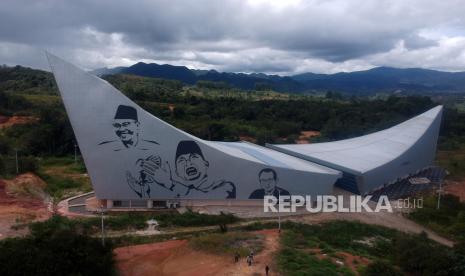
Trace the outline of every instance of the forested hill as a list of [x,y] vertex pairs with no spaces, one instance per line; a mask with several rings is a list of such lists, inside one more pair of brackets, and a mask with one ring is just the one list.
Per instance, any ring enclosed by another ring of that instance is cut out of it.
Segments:
[[220,72],[213,70],[203,71],[205,70],[191,70],[184,66],[160,65],[154,63],[148,64],[141,62],[128,67],[121,67],[110,69],[98,69],[92,72],[98,75],[117,74],[129,74],[141,76],[177,80],[190,85],[197,83],[199,81],[207,81],[220,82],[232,87],[249,90],[273,90],[281,92],[288,92],[293,93],[306,91],[301,82],[295,80],[290,77],[283,77],[275,75],[255,74],[232,73]]
[[[445,111],[441,133],[440,147],[458,150],[465,144],[465,113],[457,110],[454,106],[459,106],[463,111],[463,97],[449,95],[438,97],[433,101],[430,97],[414,96],[344,97],[336,93],[330,93],[315,95],[306,95],[279,93],[271,91],[241,90],[217,82],[199,81],[194,85],[186,85],[179,81],[127,75],[106,75],[105,79],[152,114],[189,133],[207,140],[227,141],[248,140],[259,144],[270,143],[292,143],[305,140],[313,142],[344,139],[361,135],[387,128],[419,114],[440,103],[446,103],[450,100]],[[0,68],[0,123],[22,122],[5,127],[0,126],[0,169],[2,156],[13,156],[15,148],[24,154],[35,156],[74,154],[74,137],[51,73],[17,66]],[[452,171],[465,171],[462,167],[464,163],[461,157],[457,159],[450,159],[454,166],[445,166]],[[304,136],[309,132],[317,133],[316,137]]]
[[0,92],[9,92],[7,91],[16,92],[20,92],[32,94],[42,93],[43,94],[56,94],[57,92],[53,76],[50,72],[43,71],[20,66],[9,67],[4,65],[0,67]]
[[128,67],[119,67],[111,69],[102,68],[94,71],[96,75],[114,74],[119,73],[150,77],[178,80],[186,84],[195,84],[198,80],[221,82],[236,88],[252,90],[273,90],[281,92],[289,92],[293,93],[330,91],[360,95],[368,95],[380,92],[387,93],[397,93],[401,92],[415,94],[458,93],[465,93],[465,72],[446,72],[416,68],[408,69],[401,69],[385,67],[379,67],[368,70],[347,73],[323,74],[306,73],[287,77],[274,75],[233,73],[218,72],[214,70],[191,70],[184,66],[160,65],[154,63],[148,64],[141,62]]

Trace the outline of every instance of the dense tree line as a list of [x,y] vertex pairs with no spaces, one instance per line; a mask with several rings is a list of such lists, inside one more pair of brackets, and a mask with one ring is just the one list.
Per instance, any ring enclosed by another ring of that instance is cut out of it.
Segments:
[[94,238],[88,236],[70,223],[64,223],[65,218],[57,216],[44,222],[33,223],[30,228],[31,232],[28,236],[21,238],[11,238],[0,241],[0,275],[116,275],[113,265],[113,259],[112,246],[108,241],[104,247],[100,239]]
[[[389,127],[418,114],[436,105],[429,97],[415,96],[393,96],[375,99],[363,98],[343,98],[335,92],[327,93],[326,97],[302,96],[293,96],[286,99],[270,96],[263,92],[234,90],[221,83],[202,82],[195,86],[186,87],[179,81],[166,80],[125,75],[112,75],[104,77],[113,85],[150,112],[175,126],[204,139],[226,141],[236,141],[242,136],[254,138],[259,144],[270,143],[292,143],[302,130],[321,131],[321,136],[315,139],[321,141],[343,139],[365,134]],[[19,67],[2,67],[0,71],[0,101],[0,115],[26,114],[37,117],[40,121],[24,125],[18,125],[0,131],[0,155],[12,155],[13,149],[18,149],[22,156],[66,155],[74,152],[74,136],[62,104],[56,93],[56,88],[50,73]],[[441,143],[450,148],[458,147],[465,142],[465,115],[452,109],[446,109],[444,116]]]
[[[12,127],[8,127],[0,131],[0,154],[11,154],[11,150],[17,150],[30,155],[62,155],[72,152],[74,145],[74,135],[68,119],[63,108],[60,104],[59,106],[51,106],[34,108],[26,113],[27,114],[38,118],[38,120],[25,124],[19,124]],[[0,108],[4,107],[9,108],[1,103]],[[15,95],[11,97],[22,97]],[[27,106],[33,106],[31,104]]]
[[32,69],[19,66],[9,67],[4,65],[0,67],[0,91],[23,92],[37,94],[35,93],[44,94],[56,94],[57,90],[51,73],[45,71]]
[[[259,99],[247,95],[265,95],[256,91],[244,91],[240,93],[221,83],[202,82],[190,87],[183,86],[181,82],[123,75],[105,76],[108,81],[148,111],[175,126],[204,139],[226,141],[238,140],[242,136],[249,136],[261,144],[267,142],[272,143],[293,142],[302,130],[314,130],[322,132],[317,141],[344,139],[372,132],[392,126],[416,115],[436,105],[429,97],[415,96],[392,96],[385,98],[346,98],[335,92],[327,93],[325,98],[310,96],[284,99],[265,96]],[[37,157],[66,155],[74,153],[75,138],[50,73],[18,67],[1,67],[0,72],[0,116],[27,115],[37,117],[37,121],[0,130],[0,175],[12,173],[12,156],[16,150],[20,153],[20,161],[24,164]],[[88,237],[79,229],[61,226],[60,218],[55,218],[44,224],[33,225],[31,235],[25,238],[0,241],[0,275],[31,274],[60,275],[64,274],[105,275],[112,272],[111,248],[101,246],[97,240]],[[394,240],[388,249],[396,253],[389,256],[391,263],[376,262],[370,269],[376,273],[381,268],[394,263],[405,271],[413,275],[463,272],[465,246],[457,247],[454,251],[445,249],[429,242],[422,237],[400,238]],[[453,109],[447,108],[444,113],[441,135],[440,147],[455,150],[465,145],[465,114]],[[456,230],[464,230],[462,222]],[[337,241],[335,235],[331,235],[332,240]],[[36,166],[31,162],[30,169]],[[457,218],[464,220],[462,215]]]

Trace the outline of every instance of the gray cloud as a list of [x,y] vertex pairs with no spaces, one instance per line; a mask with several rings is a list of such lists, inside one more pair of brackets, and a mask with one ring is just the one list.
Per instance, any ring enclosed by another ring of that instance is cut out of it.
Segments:
[[4,0],[0,8],[0,63],[21,64],[46,68],[43,58],[37,58],[39,49],[47,49],[87,69],[108,66],[129,65],[140,60],[189,66],[194,68],[230,71],[290,74],[308,71],[321,72],[352,71],[383,65],[402,67],[422,67],[446,70],[465,70],[464,37],[465,22],[462,18],[465,11],[465,5],[460,1],[439,1],[421,0],[403,1],[319,0],[307,1],[291,0],[287,1],[237,0],[158,1],[86,0],[79,1],[65,0]]

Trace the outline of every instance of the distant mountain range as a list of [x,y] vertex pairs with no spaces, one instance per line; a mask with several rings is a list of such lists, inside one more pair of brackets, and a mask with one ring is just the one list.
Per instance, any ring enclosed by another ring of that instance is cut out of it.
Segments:
[[400,92],[428,94],[433,93],[465,93],[465,72],[445,72],[418,68],[404,69],[385,67],[379,67],[368,70],[347,73],[325,74],[306,73],[290,76],[267,75],[262,73],[251,73],[253,74],[219,72],[214,70],[193,70],[184,66],[162,65],[153,63],[149,64],[141,62],[128,67],[104,68],[92,71],[95,75],[122,74],[128,74],[149,77],[178,80],[186,84],[194,84],[198,81],[206,81],[223,82],[235,87],[242,89],[267,90],[271,89],[276,91],[297,93],[308,92],[335,91],[344,93],[365,95],[379,92],[390,93],[396,93]]

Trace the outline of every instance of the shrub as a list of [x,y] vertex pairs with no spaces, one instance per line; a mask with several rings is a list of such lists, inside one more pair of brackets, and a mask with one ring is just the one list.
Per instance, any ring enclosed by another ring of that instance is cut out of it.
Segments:
[[[20,156],[18,159],[18,169],[19,173],[33,172],[33,173],[37,171],[38,167],[38,162],[36,158],[32,156]],[[0,174],[5,175],[16,175],[16,161],[15,157],[7,156],[0,156]]]
[[24,173],[25,172],[36,172],[38,168],[38,163],[36,159],[36,158],[29,156],[25,157],[22,157],[18,160],[20,172]]
[[112,246],[108,241],[104,247],[98,239],[86,236],[79,232],[72,221],[58,216],[54,216],[46,222],[31,224],[31,234],[23,238],[11,238],[0,241],[0,275],[114,275]]
[[383,260],[376,260],[368,265],[362,272],[361,274],[364,276],[395,276],[402,275],[401,271],[397,268],[388,262]]
[[[281,240],[282,245],[285,250],[280,253],[280,266],[286,274],[313,275],[308,264],[314,264],[315,260],[309,258],[307,249],[318,247],[321,251],[329,254],[339,251],[343,251],[358,255],[365,256],[369,258],[377,257],[382,260],[373,264],[363,271],[369,275],[385,275],[376,273],[385,269],[389,275],[398,275],[396,266],[404,272],[413,275],[465,275],[465,255],[463,255],[464,248],[463,244],[457,244],[453,250],[429,240],[425,233],[418,235],[409,235],[379,226],[369,225],[356,222],[336,221],[317,225],[310,225],[286,222],[284,227],[286,230]],[[287,268],[287,264],[296,269]],[[323,267],[328,270],[328,265]]]
[[243,230],[248,231],[253,231],[267,229],[273,229],[278,227],[278,223],[276,222],[254,222],[252,223],[242,227]]
[[182,214],[161,214],[154,217],[159,221],[161,227],[178,226],[201,226],[224,225],[234,223],[239,221],[239,218],[231,214],[227,214],[221,213],[220,215],[216,215],[202,214],[190,211],[188,211]]
[[55,197],[60,198],[62,197],[65,190],[68,189],[78,188],[81,187],[81,183],[77,181],[70,178],[59,176],[53,176],[42,173],[39,173],[39,175],[47,184],[46,191],[51,195]]
[[350,275],[354,275],[348,268],[344,267],[340,267],[332,262],[328,259],[324,259],[320,260],[316,257],[312,255],[305,252],[288,247],[286,247],[279,251],[278,258],[278,264],[280,268],[284,275]]
[[[465,271],[464,269],[457,266],[456,260],[458,256],[455,256],[451,250],[432,242],[424,235],[408,236],[410,235],[398,235],[393,242],[394,246],[392,254],[397,263],[404,271],[418,275],[462,275]],[[459,272],[461,273],[455,273],[454,271]]]
[[238,252],[242,257],[247,256],[252,249],[256,253],[261,251],[263,247],[263,236],[258,235],[246,232],[231,232],[229,233],[220,233],[204,234],[200,236],[195,237],[190,240],[190,244],[194,249],[206,251],[215,254],[227,254],[232,255]]

